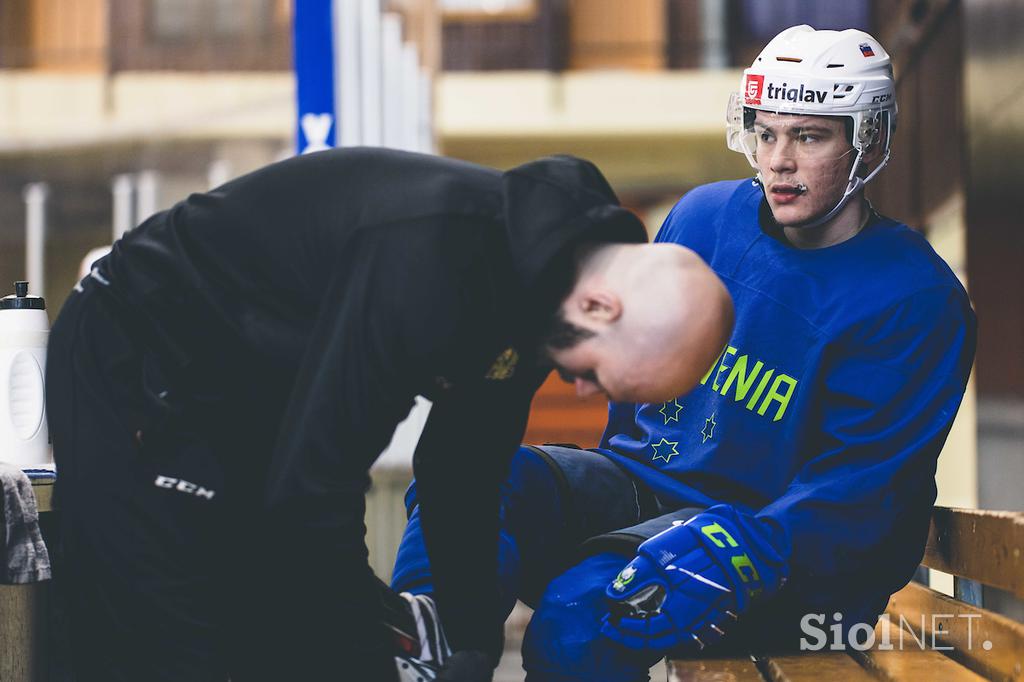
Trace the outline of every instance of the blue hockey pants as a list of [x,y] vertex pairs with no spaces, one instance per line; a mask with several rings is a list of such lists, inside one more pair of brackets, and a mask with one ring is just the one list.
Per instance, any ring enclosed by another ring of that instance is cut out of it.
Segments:
[[[656,501],[609,459],[595,452],[552,446],[540,448],[523,447],[517,452],[502,490],[502,524],[499,549],[500,583],[507,615],[518,598],[536,609],[523,642],[523,663],[529,682],[558,682],[574,680],[593,682],[634,682],[648,679],[648,670],[661,657],[658,653],[630,651],[599,635],[601,617],[606,611],[604,590],[634,555],[630,544],[603,543],[588,551],[584,544],[589,539],[635,525],[659,513]],[[432,591],[431,576],[420,525],[414,481],[405,500],[412,511],[397,556],[392,585],[397,590],[420,593]]]

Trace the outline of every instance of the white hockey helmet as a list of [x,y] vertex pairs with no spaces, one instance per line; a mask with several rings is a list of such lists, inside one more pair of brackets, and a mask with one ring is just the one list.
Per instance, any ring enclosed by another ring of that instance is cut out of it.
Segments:
[[[743,153],[762,181],[756,158],[756,138],[752,125],[756,110],[778,113],[848,117],[850,121],[851,144],[857,155],[851,169],[846,192],[837,205],[825,214],[803,225],[809,227],[826,222],[839,212],[851,197],[878,173],[890,157],[892,135],[896,128],[897,110],[892,64],[889,55],[873,37],[860,30],[816,30],[806,24],[786,29],[770,41],[742,76],[741,91],[731,96],[727,112],[727,144],[730,149]],[[881,161],[864,179],[857,177],[857,171],[864,153],[870,146],[880,142],[884,145]]]

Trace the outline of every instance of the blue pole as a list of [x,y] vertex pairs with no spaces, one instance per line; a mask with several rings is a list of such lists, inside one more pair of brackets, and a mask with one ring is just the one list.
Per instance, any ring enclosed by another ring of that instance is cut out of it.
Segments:
[[297,152],[304,153],[334,147],[337,143],[337,113],[335,109],[334,83],[335,79],[332,28],[332,0],[295,0],[294,11],[294,66],[296,75],[298,115],[297,120]]

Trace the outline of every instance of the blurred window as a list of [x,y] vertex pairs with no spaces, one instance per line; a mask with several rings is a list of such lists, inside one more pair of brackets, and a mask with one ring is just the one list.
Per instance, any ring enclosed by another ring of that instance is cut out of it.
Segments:
[[440,0],[439,5],[445,20],[475,19],[492,20],[510,19],[517,20],[528,19],[534,16],[538,10],[536,0]]
[[867,31],[871,30],[871,13],[870,0],[818,0],[812,3],[805,0],[775,0],[768,2],[761,0],[742,0],[741,11],[745,32],[749,38],[766,42],[786,28],[801,24],[808,24],[817,29],[837,29],[855,28]]
[[213,24],[215,32],[220,35],[256,35],[265,33],[269,27],[271,18],[270,0],[216,0],[213,4],[214,15]]
[[183,39],[196,31],[202,22],[202,0],[151,0],[150,24],[153,36],[159,39]]
[[750,65],[769,40],[786,28],[806,23],[816,29],[840,30],[854,28],[871,32],[873,15],[871,0],[817,0],[813,3],[802,0],[737,0],[736,11],[730,20],[731,30],[729,44],[730,60],[733,66],[745,67]]
[[271,0],[150,0],[150,32],[156,40],[179,41],[197,40],[209,35],[224,36],[253,36],[266,34],[271,29],[272,15]]
[[438,0],[438,7],[443,11],[442,40],[442,69],[452,71],[513,70],[543,69],[555,71],[564,68],[567,61],[568,40],[567,0]]

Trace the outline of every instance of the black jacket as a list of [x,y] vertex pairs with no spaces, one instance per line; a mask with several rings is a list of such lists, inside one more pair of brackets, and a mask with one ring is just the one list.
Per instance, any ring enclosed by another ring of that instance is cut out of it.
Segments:
[[246,175],[206,194],[196,194],[127,234],[100,267],[116,294],[138,319],[175,374],[197,384],[230,386],[238,398],[230,404],[279,405],[275,444],[263,453],[245,452],[228,464],[266,471],[266,503],[283,522],[313,568],[309,582],[329,581],[345,547],[331,540],[355,497],[363,494],[367,471],[419,393],[435,402],[415,455],[424,528],[436,580],[437,596],[453,647],[498,652],[499,628],[479,625],[497,622],[496,568],[498,485],[524,431],[531,397],[548,370],[537,353],[538,333],[572,285],[571,251],[583,241],[645,241],[643,225],[619,204],[595,166],[571,157],[535,161],[506,173],[449,159],[374,149],[345,149],[292,158]]

